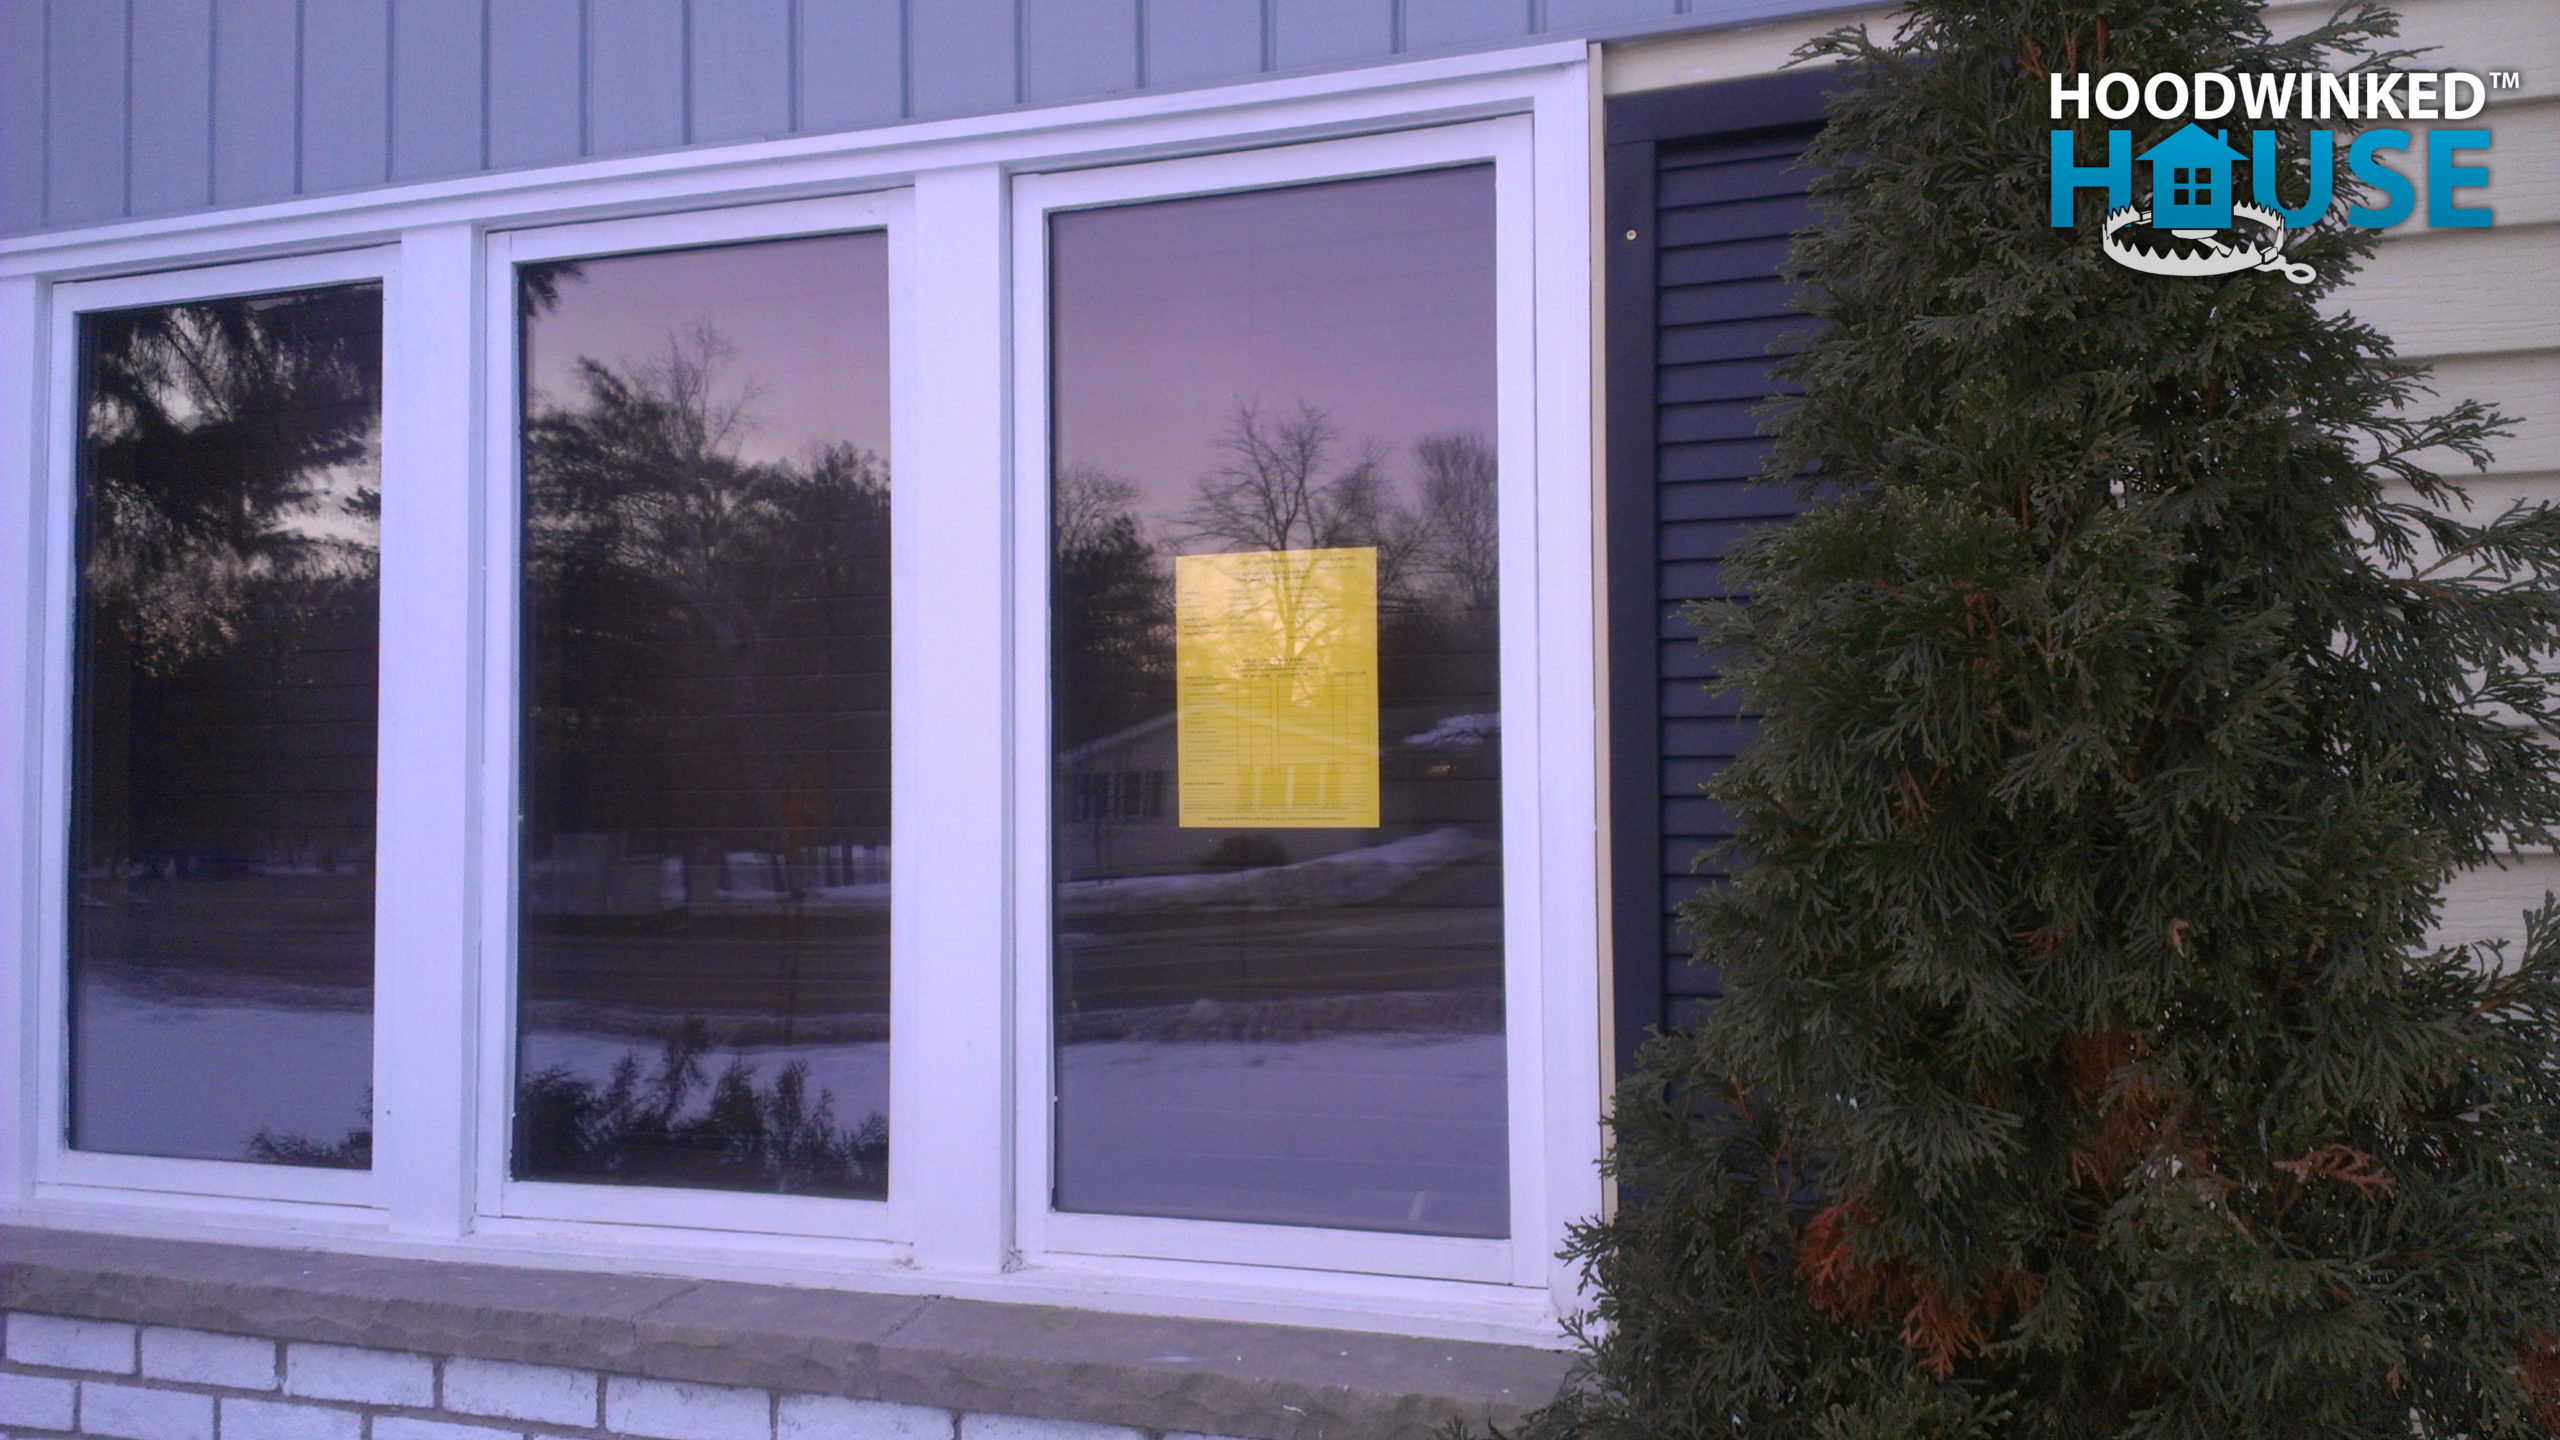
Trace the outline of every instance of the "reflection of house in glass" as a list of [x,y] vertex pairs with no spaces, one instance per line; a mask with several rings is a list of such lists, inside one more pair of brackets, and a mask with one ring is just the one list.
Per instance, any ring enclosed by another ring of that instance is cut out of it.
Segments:
[[[1378,844],[1382,836],[1409,831],[1428,817],[1444,816],[1453,791],[1491,784],[1498,762],[1500,719],[1495,713],[1415,714],[1406,710],[1381,717],[1394,739],[1382,746],[1382,829],[1290,829],[1283,835],[1256,834],[1264,843],[1249,854],[1235,844],[1236,830],[1181,827],[1176,715],[1166,713],[1061,752],[1058,773],[1059,873],[1088,879],[1197,870],[1232,870],[1245,863],[1286,864]],[[625,883],[635,891],[646,885],[644,864]],[[875,863],[886,866],[886,846]]]
[[645,915],[686,910],[697,914],[765,912],[785,903],[882,909],[888,902],[890,846],[854,844],[811,845],[783,851],[725,850],[689,858],[630,847],[627,832],[574,832],[550,837],[550,852],[527,863],[523,904],[529,913],[565,916]]

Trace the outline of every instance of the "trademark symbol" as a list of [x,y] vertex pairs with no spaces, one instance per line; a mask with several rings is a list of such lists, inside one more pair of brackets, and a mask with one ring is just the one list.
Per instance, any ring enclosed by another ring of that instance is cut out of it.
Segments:
[[2489,87],[2495,90],[2521,90],[2521,72],[2501,71],[2490,71],[2488,75]]

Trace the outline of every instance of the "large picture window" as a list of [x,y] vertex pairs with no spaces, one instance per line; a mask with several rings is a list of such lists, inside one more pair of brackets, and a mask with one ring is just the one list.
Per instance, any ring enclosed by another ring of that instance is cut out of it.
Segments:
[[523,731],[514,1176],[880,1199],[888,1178],[889,620],[887,239],[877,231],[521,265]]
[[1499,597],[1492,166],[1479,166],[1064,212],[1051,218],[1054,432],[1052,507],[1056,1200],[1059,1209],[1496,1237],[1508,1230],[1501,864]]
[[69,1144],[82,1151],[360,1169],[371,1163],[382,286],[358,283],[88,313],[79,317],[78,455],[68,951],[70,1015]]
[[1026,1256],[1329,1268],[1436,1281],[1543,1283],[1562,1216],[1559,1157],[1592,1153],[1559,1097],[1590,1082],[1598,1027],[1573,982],[1576,915],[1590,914],[1588,828],[1549,822],[1589,795],[1588,545],[1573,541],[1584,496],[1543,484],[1583,458],[1546,452],[1536,407],[1541,348],[1526,126],[1502,121],[1033,177],[1015,184],[1017,486],[1041,501],[1017,512],[1018,634],[1045,639],[1016,666],[1021,834],[1039,837],[1019,877],[1016,1220]]
[[1260,97],[1175,95],[611,161],[169,221],[73,244],[63,269],[0,245],[0,383],[41,377],[40,435],[1,449],[1,529],[0,662],[0,841],[23,864],[0,908],[0,1018],[28,1063],[1,1069],[0,1200],[165,1229],[287,1227],[315,1243],[921,1293],[1510,1336],[1554,1333],[1565,1225],[1598,1209],[1600,1066],[1586,210],[1590,138],[1581,52],[1529,64],[1473,57],[1405,77],[1291,76]]

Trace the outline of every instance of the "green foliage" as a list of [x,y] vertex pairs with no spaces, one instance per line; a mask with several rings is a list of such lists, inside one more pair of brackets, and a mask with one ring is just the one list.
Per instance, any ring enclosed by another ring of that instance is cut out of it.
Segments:
[[[2537,504],[2478,518],[2431,464],[2482,461],[2502,419],[2467,401],[2425,417],[2417,373],[2329,297],[2370,245],[2337,214],[2289,247],[2318,277],[2156,278],[2111,264],[2095,242],[2104,196],[2086,191],[2076,232],[2046,223],[2046,71],[2277,71],[2391,64],[2389,15],[2364,9],[2282,44],[2243,0],[1930,0],[1888,45],[1848,32],[1812,47],[1856,67],[1813,154],[1824,221],[1791,254],[1823,327],[1790,366],[1805,393],[1780,416],[1771,477],[1819,476],[1811,508],[1729,561],[1745,602],[1702,617],[1762,722],[1757,743],[1715,786],[1740,819],[1739,876],[1685,914],[1726,995],[1694,1032],[1654,1039],[1617,1103],[1614,1171],[1630,1202],[1574,1241],[1599,1294],[1584,1382],[1530,1427],[1537,1437],[2496,1436],[2550,1433],[2560,1328],[2560,918],[2530,916],[2520,951],[2430,948],[2438,885],[2505,842],[2549,843],[2560,807],[2551,754],[2560,516]],[[2284,137],[2285,195],[2302,195],[2306,136]],[[2136,153],[2176,126],[2137,121]]]

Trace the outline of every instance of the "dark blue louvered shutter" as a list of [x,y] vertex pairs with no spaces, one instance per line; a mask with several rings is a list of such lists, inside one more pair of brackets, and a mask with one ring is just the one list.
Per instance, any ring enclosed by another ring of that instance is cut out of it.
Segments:
[[1778,273],[1791,234],[1809,223],[1806,172],[1794,164],[1818,126],[1824,75],[1807,72],[1617,98],[1608,104],[1607,239],[1609,592],[1615,1017],[1621,1070],[1649,1026],[1680,1027],[1715,993],[1715,976],[1691,965],[1671,908],[1715,876],[1700,858],[1732,833],[1729,818],[1700,789],[1748,740],[1752,723],[1730,698],[1706,693],[1707,663],[1680,612],[1683,602],[1724,594],[1719,561],[1738,534],[1786,518],[1797,506],[1793,490],[1752,484],[1768,449],[1752,410],[1776,391],[1771,344],[1806,324]]

